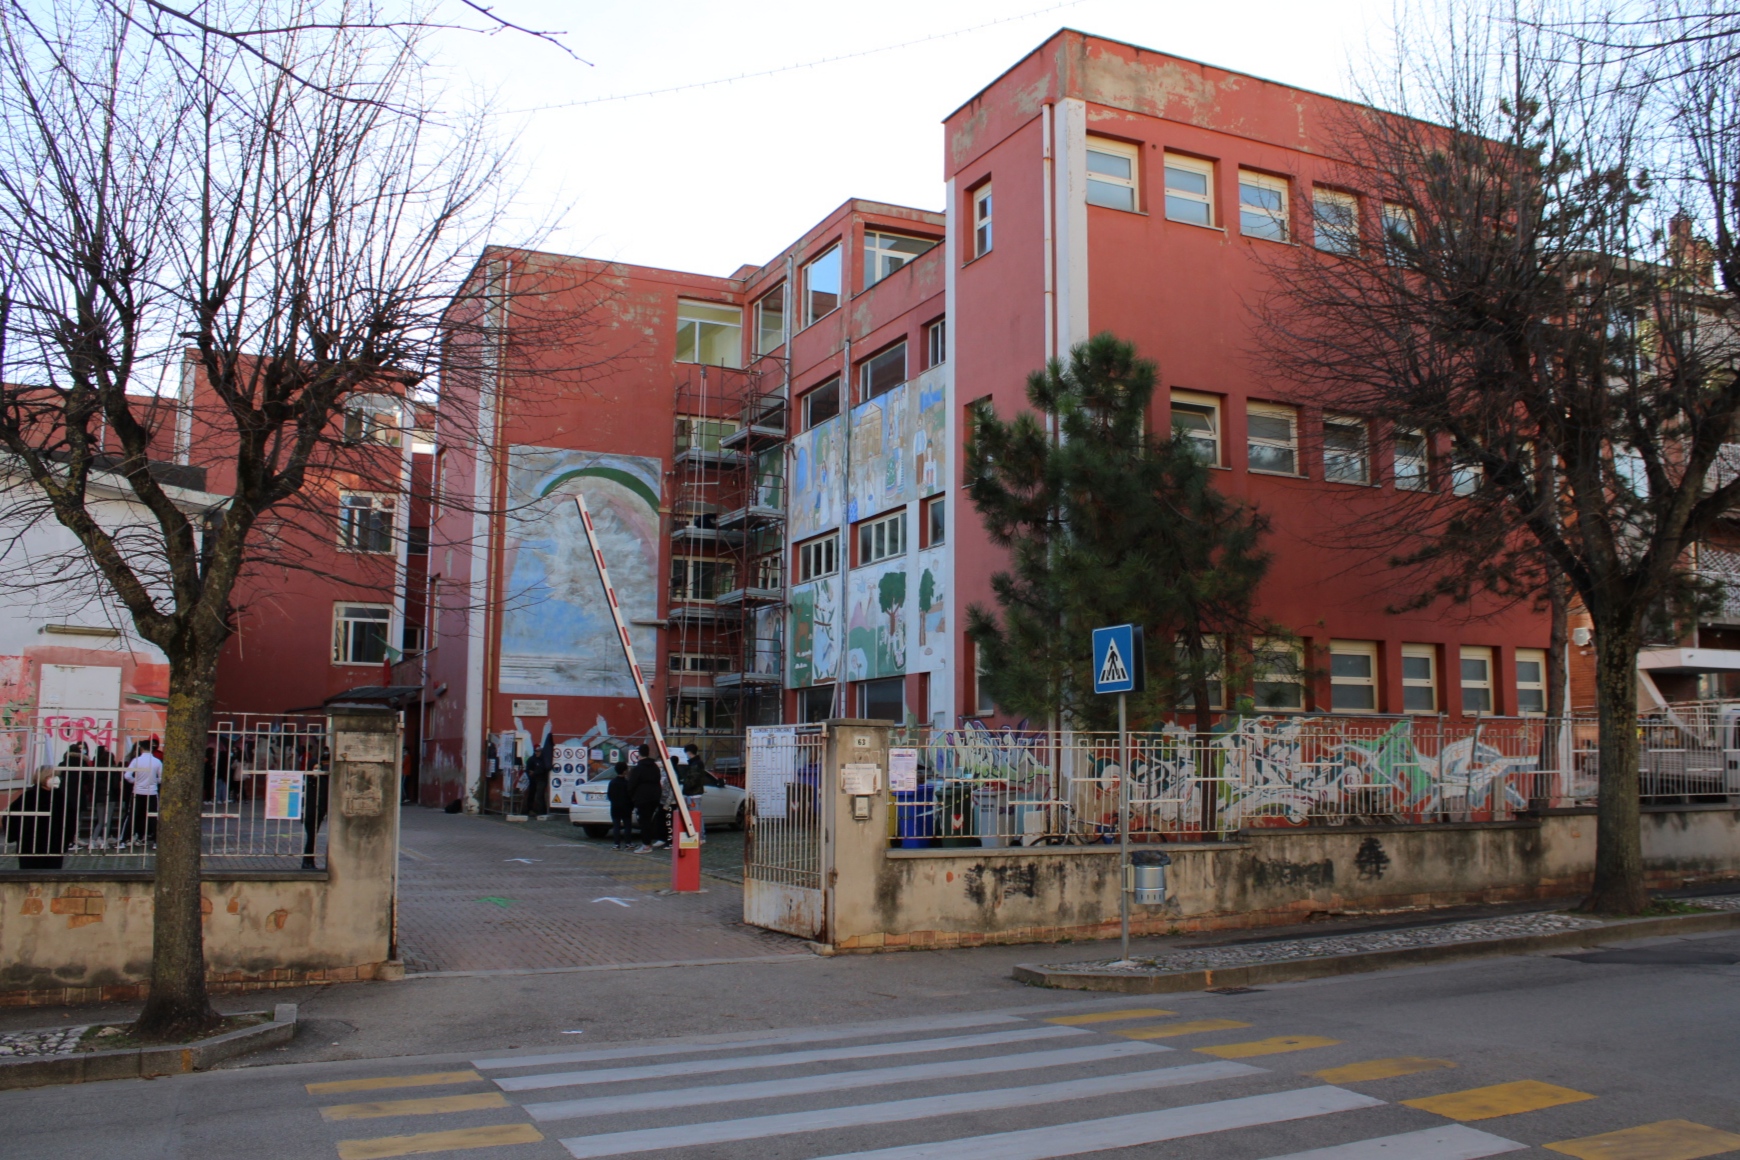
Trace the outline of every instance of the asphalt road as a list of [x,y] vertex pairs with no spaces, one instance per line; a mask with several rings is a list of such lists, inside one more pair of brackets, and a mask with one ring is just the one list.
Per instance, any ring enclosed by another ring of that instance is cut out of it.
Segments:
[[[631,1155],[685,1159],[874,1156],[879,1160],[1004,1160],[1072,1155],[1310,1160],[1435,1160],[1492,1155],[1575,1155],[1595,1160],[1670,1160],[1740,1151],[1740,936],[1721,935],[1268,987],[1244,993],[1112,998],[1023,989],[1001,978],[1017,949],[478,979],[439,979],[341,989],[364,1028],[347,1041],[368,1058],[252,1064],[194,1076],[0,1093],[0,1156],[40,1158],[272,1157],[352,1160],[414,1154],[493,1160]],[[284,1058],[295,1058],[333,1031],[316,1018]],[[378,1049],[434,1041],[453,1049],[400,1055]]]

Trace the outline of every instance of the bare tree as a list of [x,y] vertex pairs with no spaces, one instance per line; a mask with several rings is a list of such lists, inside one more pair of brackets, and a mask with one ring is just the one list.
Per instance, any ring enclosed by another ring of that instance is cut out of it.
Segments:
[[[304,5],[249,5],[246,41],[220,31],[245,26],[220,4],[198,7],[207,28],[184,29],[173,39],[140,28],[134,9],[94,0],[42,10],[13,1],[0,10],[0,382],[0,444],[22,484],[7,497],[17,511],[32,503],[75,535],[94,583],[126,610],[138,635],[163,650],[170,666],[149,998],[136,1027],[142,1036],[167,1039],[199,1030],[215,1019],[206,994],[199,888],[202,768],[219,655],[234,626],[233,598],[247,569],[296,537],[260,534],[268,519],[329,536],[332,516],[308,503],[312,490],[339,474],[398,478],[399,464],[346,434],[345,413],[360,399],[426,404],[443,310],[496,216],[503,160],[476,116],[446,115],[426,81],[423,28],[307,22]],[[186,512],[152,470],[162,384],[178,382],[189,359],[212,402],[191,417],[204,461],[223,464],[225,503],[203,516]],[[127,542],[93,515],[95,483],[118,478],[152,519]],[[464,415],[445,408],[448,438],[467,439]]]
[[[1642,57],[1578,40],[1551,13],[1452,1],[1436,25],[1416,19],[1392,81],[1365,95],[1402,115],[1348,111],[1336,131],[1344,169],[1334,183],[1362,193],[1363,217],[1340,217],[1329,200],[1298,215],[1305,244],[1271,263],[1276,289],[1258,308],[1264,355],[1310,404],[1363,416],[1399,435],[1395,501],[1368,539],[1411,577],[1413,603],[1484,598],[1550,601],[1562,581],[1594,620],[1600,745],[1598,853],[1590,910],[1635,914],[1648,906],[1640,847],[1636,656],[1651,622],[1693,617],[1707,593],[1688,569],[1688,552],[1740,498],[1740,480],[1716,470],[1740,409],[1734,326],[1740,288],[1733,139],[1711,132],[1708,110],[1721,103],[1732,126],[1733,75],[1706,76],[1698,94],[1665,81]],[[1428,447],[1434,462],[1428,475],[1413,474]]]

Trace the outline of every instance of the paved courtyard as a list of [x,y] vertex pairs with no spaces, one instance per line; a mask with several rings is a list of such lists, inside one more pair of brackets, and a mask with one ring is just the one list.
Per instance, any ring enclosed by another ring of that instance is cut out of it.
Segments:
[[564,821],[518,824],[406,806],[402,819],[398,932],[401,956],[409,973],[538,970],[809,954],[803,942],[741,924],[742,893],[732,861],[740,858],[741,840],[736,834],[718,834],[708,843],[702,894],[669,894],[669,854],[632,855],[586,839]]

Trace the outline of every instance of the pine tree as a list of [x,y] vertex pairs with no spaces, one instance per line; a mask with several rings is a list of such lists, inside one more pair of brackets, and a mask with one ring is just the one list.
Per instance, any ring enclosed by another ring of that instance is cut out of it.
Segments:
[[995,543],[1009,551],[1011,567],[991,580],[998,613],[977,604],[968,610],[968,634],[979,651],[986,689],[1003,710],[1037,720],[1063,719],[1082,729],[1109,728],[1115,721],[1115,701],[1092,694],[1091,629],[1127,621],[1143,626],[1147,641],[1147,691],[1132,707],[1133,721],[1149,723],[1194,701],[1198,731],[1209,730],[1209,682],[1222,679],[1231,690],[1251,667],[1253,641],[1285,635],[1256,616],[1252,605],[1271,558],[1259,545],[1269,526],[1266,516],[1213,487],[1210,466],[1189,436],[1157,437],[1146,421],[1155,386],[1155,364],[1138,357],[1133,345],[1105,332],[1072,349],[1067,367],[1057,360],[1027,379],[1031,408],[1004,422],[984,403],[974,412],[966,450],[970,497]]

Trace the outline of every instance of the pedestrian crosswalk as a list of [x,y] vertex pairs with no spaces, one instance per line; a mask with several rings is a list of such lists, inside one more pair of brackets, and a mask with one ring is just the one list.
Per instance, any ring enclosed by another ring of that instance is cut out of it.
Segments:
[[[1252,1160],[1473,1160],[1541,1147],[1586,1160],[1682,1160],[1740,1150],[1740,1136],[1687,1121],[1666,1121],[1559,1139],[1539,1126],[1580,1122],[1530,1115],[1593,1104],[1601,1096],[1523,1076],[1475,1086],[1457,1082],[1457,1059],[1401,1055],[1367,1058],[1340,1038],[1244,1020],[1182,1017],[1170,1009],[1114,1006],[1101,1000],[1067,1008],[958,1014],[474,1059],[469,1068],[342,1079],[305,1085],[312,1106],[334,1129],[338,1160],[361,1160],[486,1149],[493,1160],[629,1157],[788,1157],[818,1160],[1045,1160],[1133,1149],[1124,1156],[1220,1156]],[[367,1123],[387,1130],[365,1136],[356,1132]]]

